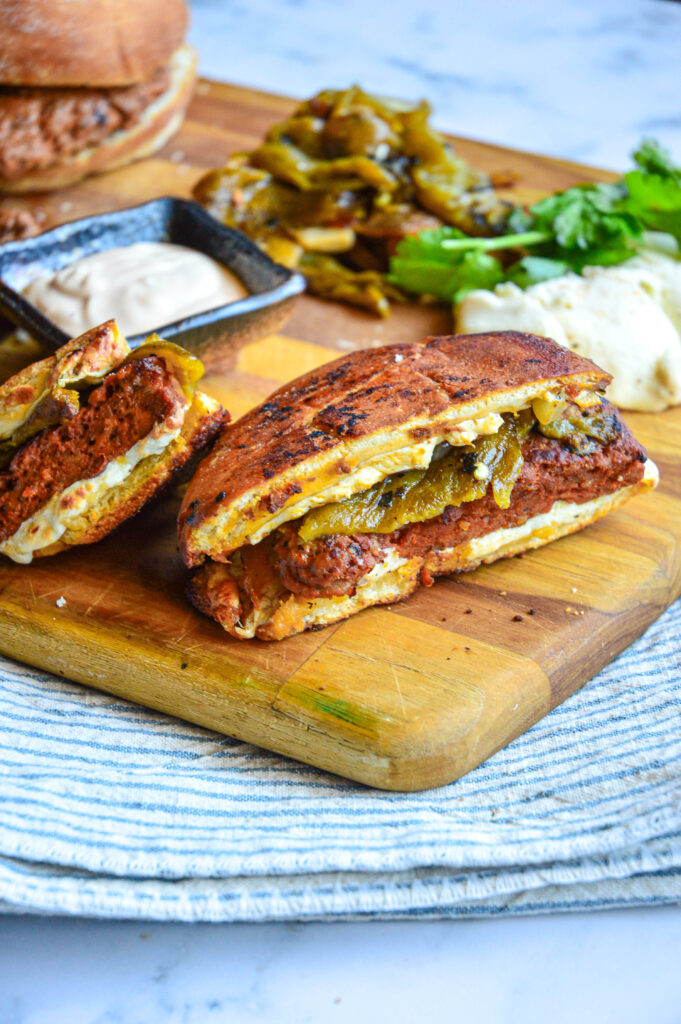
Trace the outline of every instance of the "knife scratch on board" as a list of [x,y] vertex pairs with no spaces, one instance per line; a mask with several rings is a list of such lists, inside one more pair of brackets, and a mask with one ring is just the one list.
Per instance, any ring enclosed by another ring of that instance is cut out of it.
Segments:
[[403,716],[406,716],[406,712],[404,704],[403,697],[399,681],[394,664],[390,664],[395,684],[399,697]]
[[84,613],[84,617],[88,616],[91,611],[104,599],[117,582],[116,580],[111,580],[107,586],[101,591],[99,595],[87,608]]

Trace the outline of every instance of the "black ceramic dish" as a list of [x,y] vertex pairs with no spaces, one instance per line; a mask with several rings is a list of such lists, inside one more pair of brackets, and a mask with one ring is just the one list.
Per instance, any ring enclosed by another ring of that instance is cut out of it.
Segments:
[[[278,329],[289,315],[292,304],[305,287],[304,277],[270,260],[243,232],[222,225],[197,203],[188,200],[166,197],[124,210],[92,216],[64,224],[33,238],[8,243],[0,248],[0,311],[35,338],[57,348],[68,340],[68,335],[47,318],[21,294],[24,287],[39,274],[56,271],[90,254],[141,241],[172,242],[198,250],[220,262],[238,276],[250,294],[243,299],[169,324],[159,324],[156,330],[164,337],[184,346],[199,356],[210,370],[229,364],[234,348]],[[151,331],[127,339],[132,348],[138,346]]]

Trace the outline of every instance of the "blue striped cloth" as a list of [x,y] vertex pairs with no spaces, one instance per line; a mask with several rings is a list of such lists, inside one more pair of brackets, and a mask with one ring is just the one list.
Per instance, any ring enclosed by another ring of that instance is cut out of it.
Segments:
[[394,794],[375,791],[0,658],[0,909],[6,912],[39,912],[171,920],[249,920],[378,917],[451,917],[670,902],[681,899],[681,603],[676,603],[630,649],[577,694],[485,764],[453,785],[424,793]]

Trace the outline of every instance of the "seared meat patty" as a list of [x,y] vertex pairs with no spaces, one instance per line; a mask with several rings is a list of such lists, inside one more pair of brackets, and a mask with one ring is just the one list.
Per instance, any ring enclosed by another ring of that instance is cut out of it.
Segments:
[[0,543],[12,536],[23,522],[45,505],[52,497],[78,481],[92,478],[100,474],[112,460],[127,452],[135,443],[148,435],[156,425],[166,421],[179,411],[184,401],[174,380],[168,372],[163,361],[154,355],[134,361],[105,377],[101,384],[92,390],[86,403],[71,417],[40,433],[20,447],[7,468],[0,475]]
[[496,503],[490,488],[483,498],[446,508],[442,515],[425,521],[407,525],[389,534],[330,535],[305,544],[299,541],[296,526],[289,523],[277,531],[273,544],[273,567],[285,588],[304,597],[324,597],[353,594],[359,581],[394,548],[400,557],[422,556],[430,550],[453,547],[501,529],[518,526],[535,516],[548,512],[556,500],[580,504],[638,482],[643,477],[645,453],[622,421],[622,432],[616,440],[587,454],[577,454],[561,442],[532,432],[523,445],[524,465],[513,490],[509,509],[501,509]]
[[336,534],[305,544],[299,543],[296,526],[288,523],[277,531],[274,541],[274,548],[277,571],[284,586],[289,590],[304,596],[341,595],[353,593],[358,580],[384,558],[385,537],[377,534],[342,535]]
[[146,109],[170,86],[170,72],[167,66],[156,70],[149,80],[135,85],[106,89],[1,87],[0,92],[0,180],[14,181],[29,173],[51,166],[63,158],[100,143],[116,131],[128,129],[141,120]]

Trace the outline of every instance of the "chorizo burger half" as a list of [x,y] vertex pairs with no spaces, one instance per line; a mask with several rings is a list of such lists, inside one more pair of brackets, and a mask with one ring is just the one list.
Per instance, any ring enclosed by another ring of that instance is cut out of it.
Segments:
[[0,192],[17,192],[61,188],[96,172],[114,168],[155,152],[178,130],[185,113],[195,81],[196,54],[183,42],[187,26],[187,8],[182,0],[0,0]]

